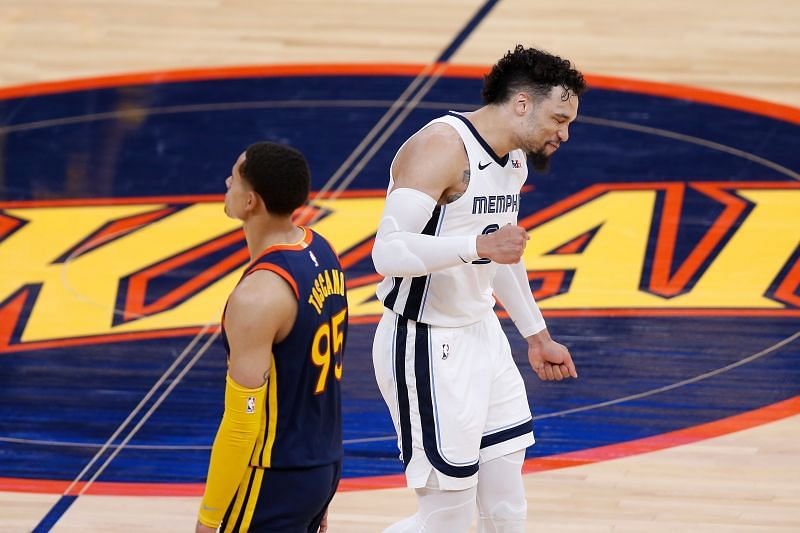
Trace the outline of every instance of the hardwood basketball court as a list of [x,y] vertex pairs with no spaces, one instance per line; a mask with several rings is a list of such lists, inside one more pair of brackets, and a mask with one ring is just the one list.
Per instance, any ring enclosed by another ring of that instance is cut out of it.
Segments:
[[[125,393],[134,406],[155,380],[145,376],[141,390],[125,388],[142,370],[125,355],[119,366],[91,368],[91,361],[106,361],[102,342],[81,352],[82,338],[97,335],[88,329],[71,340],[34,339],[9,310],[22,296],[32,258],[2,248],[21,227],[7,220],[36,220],[38,209],[98,204],[126,218],[152,208],[181,204],[175,214],[200,209],[222,192],[223,175],[201,176],[216,183],[192,190],[191,180],[168,174],[167,192],[117,191],[113,165],[151,135],[137,133],[150,115],[199,117],[175,132],[161,129],[164,166],[146,166],[150,152],[142,152],[141,172],[160,172],[207,155],[197,144],[169,144],[182,131],[206,130],[208,139],[236,134],[238,124],[214,113],[282,108],[284,113],[257,118],[251,131],[304,129],[313,138],[315,126],[332,152],[317,152],[326,170],[315,185],[329,184],[334,198],[320,196],[318,207],[365,206],[360,218],[319,223],[323,235],[366,222],[388,173],[380,174],[400,138],[424,124],[416,113],[473,105],[470,95],[484,70],[517,42],[538,46],[572,60],[604,99],[582,123],[586,153],[612,162],[601,172],[580,157],[569,160],[568,173],[586,175],[580,187],[530,180],[542,203],[529,216],[531,232],[580,202],[569,203],[596,182],[606,187],[584,200],[626,198],[660,209],[683,182],[722,201],[699,226],[713,235],[727,214],[738,220],[701,265],[710,278],[692,277],[712,303],[601,306],[569,304],[562,293],[542,305],[554,336],[572,347],[582,378],[571,389],[533,387],[536,447],[554,452],[530,456],[525,467],[530,532],[800,531],[800,321],[799,182],[800,164],[800,5],[790,1],[604,2],[547,3],[517,0],[420,2],[246,2],[239,0],[91,1],[0,0],[0,157],[0,268],[7,284],[0,284],[0,354],[3,366],[0,441],[0,530],[5,531],[182,531],[195,527],[198,481],[166,456],[139,460],[137,454],[175,445],[201,463],[213,434],[192,444],[180,441],[182,408],[221,404],[221,397],[190,396],[187,381],[219,377],[204,361],[223,356],[213,347],[193,371],[170,377],[177,385],[144,402],[126,430],[112,437],[127,412],[104,422],[103,405],[91,402],[77,419],[64,415],[82,393],[94,399]],[[330,508],[331,532],[378,531],[415,510],[414,496],[402,486],[384,427],[350,435],[353,470]],[[368,311],[348,355],[361,362],[348,368],[352,394],[370,400]],[[675,179],[657,179],[658,165],[641,169],[642,180],[630,178],[640,157],[670,165],[685,155],[674,141],[708,150],[707,163],[675,167]],[[148,358],[169,365],[206,322],[199,321],[165,345],[153,336],[142,342]],[[96,132],[104,152],[72,146],[61,128],[74,123],[99,124],[108,116],[124,125]],[[288,79],[285,99],[235,96],[258,86],[247,79]],[[369,276],[360,238],[340,237],[355,275]],[[156,422],[168,412],[177,433],[148,447],[148,408]],[[346,106],[354,121],[345,147],[326,126]],[[704,246],[703,235],[675,230],[687,257]],[[46,154],[65,153],[66,162],[51,190]],[[77,301],[94,298],[64,269],[64,282]],[[48,389],[56,373],[78,384],[85,378],[86,390]],[[374,93],[355,94],[351,79],[375,74]],[[207,293],[210,323],[226,293],[223,285]],[[127,104],[105,109],[103,89],[124,92]],[[592,146],[587,137],[602,130],[621,150]],[[62,450],[70,475],[44,469]],[[244,85],[219,86],[220,101],[197,96],[230,78]],[[752,295],[752,303],[727,302],[733,287]],[[20,303],[29,314],[25,328],[53,328]],[[171,489],[150,494],[140,481],[167,482]],[[137,88],[161,85],[174,93],[142,96]],[[686,106],[698,124],[674,126]],[[105,372],[114,379],[105,388],[87,384]],[[140,420],[143,433],[127,442],[124,435]],[[610,291],[593,297],[611,303],[625,295]],[[323,94],[316,76],[330,77],[330,92]],[[582,279],[576,275],[565,287],[577,294]],[[147,464],[139,478],[128,475],[138,463]],[[720,127],[722,110],[738,114]],[[598,413],[596,418],[571,419],[575,413]],[[587,438],[579,447],[572,440],[575,431]],[[577,130],[563,155],[580,142]],[[77,475],[95,457],[94,471]],[[767,280],[750,290],[748,279]],[[730,270],[713,270],[726,259]],[[26,409],[44,413],[29,420]],[[143,314],[155,303],[142,300]]]

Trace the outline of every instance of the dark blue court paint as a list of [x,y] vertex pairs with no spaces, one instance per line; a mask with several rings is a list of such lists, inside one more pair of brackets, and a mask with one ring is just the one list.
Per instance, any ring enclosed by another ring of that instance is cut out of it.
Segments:
[[[308,155],[315,190],[323,185],[413,78],[406,76],[299,76],[175,83],[102,89],[0,101],[0,124],[16,129],[6,132],[0,200],[222,194],[232,162],[247,143],[266,138],[292,143]],[[191,335],[164,339],[51,348],[0,355],[0,438],[52,441],[34,444],[0,441],[0,477],[72,480],[191,339]],[[555,384],[539,382],[528,367],[524,344],[509,321],[502,321],[526,385],[535,417],[649,391],[728,365],[776,343],[797,331],[796,317],[577,317],[548,319],[553,336],[570,347],[579,369],[580,380]],[[598,409],[534,421],[537,443],[527,455],[545,456],[657,435],[739,414],[800,394],[800,350],[794,342],[752,363],[689,386]],[[780,171],[706,145],[580,120],[571,127],[571,138],[554,159],[550,175],[530,175],[536,190],[523,196],[521,219],[594,184],[708,181],[788,181]],[[206,474],[210,446],[222,413],[225,359],[220,343],[214,344],[101,476],[100,482],[201,482]],[[798,126],[767,117],[669,98],[594,88],[582,97],[581,115],[690,135],[747,152],[794,170],[800,169]],[[344,440],[382,439],[345,444],[344,477],[402,472],[394,429],[375,382],[371,360],[373,325],[352,325],[342,385]],[[480,79],[441,78],[353,182],[351,190],[385,189],[391,157],[406,138],[453,103],[465,108],[479,106]],[[705,196],[687,189],[674,260],[676,265],[686,258],[722,209]],[[181,278],[194,276],[220,257],[210,255],[154,280],[146,303],[175,289]],[[132,105],[144,109],[136,125],[122,115],[104,115]],[[351,278],[374,273],[369,257],[347,269]],[[168,106],[216,105],[192,112],[164,111]],[[32,122],[75,117],[71,124],[32,126]]]
[[56,523],[76,500],[78,496],[62,496],[53,506],[33,530],[33,533],[48,533]]

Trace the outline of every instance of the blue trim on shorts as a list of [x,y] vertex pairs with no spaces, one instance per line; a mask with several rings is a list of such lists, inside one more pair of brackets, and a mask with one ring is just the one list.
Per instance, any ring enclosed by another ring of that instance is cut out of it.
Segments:
[[401,443],[401,451],[404,469],[408,466],[412,453],[412,439],[409,404],[409,395],[406,380],[405,361],[406,355],[407,321],[408,320],[398,315],[395,333],[395,348],[394,359],[396,379]]
[[417,393],[423,438],[423,445],[426,456],[436,470],[450,477],[461,478],[469,477],[478,472],[479,462],[462,466],[455,466],[445,461],[439,453],[437,444],[435,418],[431,393],[431,387],[429,337],[430,325],[417,323],[415,337],[415,366]]
[[482,437],[480,447],[481,449],[507,441],[517,437],[532,433],[532,418],[520,424]]

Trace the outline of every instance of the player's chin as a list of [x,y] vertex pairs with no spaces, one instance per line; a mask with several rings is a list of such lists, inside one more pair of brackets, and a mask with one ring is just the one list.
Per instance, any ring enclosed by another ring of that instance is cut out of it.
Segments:
[[550,156],[553,154],[547,154],[546,149],[530,153],[528,156],[528,159],[534,169],[538,172],[544,173],[550,170]]

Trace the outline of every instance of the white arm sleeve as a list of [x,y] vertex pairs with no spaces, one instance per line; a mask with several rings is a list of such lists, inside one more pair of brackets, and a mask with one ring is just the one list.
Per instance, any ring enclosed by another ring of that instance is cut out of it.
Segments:
[[546,325],[541,312],[532,295],[524,264],[522,260],[518,263],[510,265],[499,265],[495,276],[493,285],[495,293],[503,305],[522,336],[526,338],[545,329]]
[[420,234],[432,216],[436,203],[429,195],[415,189],[400,188],[393,191],[388,195],[372,252],[372,258],[377,272],[386,277],[406,277],[421,276],[472,261],[479,258],[476,246],[477,235],[444,237]]

